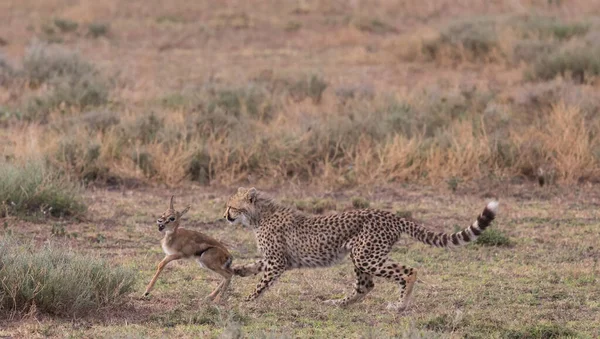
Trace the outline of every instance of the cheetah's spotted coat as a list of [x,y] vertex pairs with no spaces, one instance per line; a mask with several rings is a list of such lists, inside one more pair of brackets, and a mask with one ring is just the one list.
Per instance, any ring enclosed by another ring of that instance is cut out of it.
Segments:
[[405,309],[408,305],[417,275],[416,270],[388,259],[389,252],[402,233],[408,234],[412,237],[427,244],[439,247],[446,247],[462,245],[476,239],[490,224],[495,219],[498,203],[494,201],[490,202],[472,225],[462,231],[452,234],[446,234],[429,231],[413,221],[382,210],[371,209],[355,210],[327,216],[311,216],[277,203],[255,189],[239,188],[237,193],[229,198],[224,217],[230,222],[243,224],[254,229],[259,249],[265,257],[255,263],[234,268],[234,275],[245,276],[265,272],[256,289],[246,300],[253,300],[263,293],[284,271],[294,268],[327,266],[335,264],[349,254],[353,262],[356,280],[352,294],[338,300],[328,300],[330,304],[345,306],[360,300],[374,287],[373,276],[384,277],[396,282],[400,288],[400,302],[389,304],[389,308],[399,310]]

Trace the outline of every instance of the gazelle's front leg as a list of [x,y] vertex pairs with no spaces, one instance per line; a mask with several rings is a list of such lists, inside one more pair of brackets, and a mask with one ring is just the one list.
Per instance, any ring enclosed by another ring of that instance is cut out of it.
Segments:
[[255,291],[250,295],[243,300],[246,301],[251,301],[259,297],[266,289],[272,285],[281,274],[285,271],[286,267],[285,261],[281,260],[267,260],[264,269],[264,274],[261,280],[257,285]]
[[158,265],[157,271],[156,272],[154,276],[148,285],[144,294],[144,296],[148,296],[156,281],[159,275],[166,265],[171,261],[180,259],[183,257],[179,254],[173,254],[165,257]]
[[235,267],[232,268],[233,270],[234,275],[245,277],[251,275],[255,275],[265,270],[266,264],[265,260],[261,259],[262,260],[259,260],[254,263]]

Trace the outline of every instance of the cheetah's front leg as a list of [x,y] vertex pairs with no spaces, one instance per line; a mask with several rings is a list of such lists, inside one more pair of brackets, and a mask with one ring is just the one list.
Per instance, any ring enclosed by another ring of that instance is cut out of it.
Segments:
[[273,284],[276,280],[285,270],[285,263],[281,262],[275,262],[269,260],[266,265],[264,274],[261,280],[257,285],[255,291],[250,295],[243,300],[246,301],[251,301],[257,298],[269,287]]

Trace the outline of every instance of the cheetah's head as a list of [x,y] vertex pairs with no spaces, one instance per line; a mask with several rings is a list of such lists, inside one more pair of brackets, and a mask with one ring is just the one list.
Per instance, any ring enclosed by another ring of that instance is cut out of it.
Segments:
[[237,224],[241,224],[245,226],[251,226],[249,221],[256,211],[256,203],[258,192],[254,187],[247,189],[243,187],[239,187],[237,192],[228,199],[224,216],[230,223]]

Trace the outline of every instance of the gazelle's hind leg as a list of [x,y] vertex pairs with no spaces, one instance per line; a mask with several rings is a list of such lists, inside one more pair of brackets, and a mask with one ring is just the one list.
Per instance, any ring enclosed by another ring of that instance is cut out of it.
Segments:
[[206,299],[211,301],[215,298],[222,288],[223,284],[224,284],[225,280],[224,280],[219,283],[219,284],[206,298]]
[[214,300],[215,303],[219,303],[221,300],[221,299],[225,297],[227,291],[231,280],[231,276],[227,277],[229,278],[225,278],[219,286],[219,291],[221,292],[217,294],[215,299]]
[[231,257],[226,255],[221,251],[217,249],[210,249],[202,254],[198,261],[200,265],[207,268],[223,277],[223,279],[219,284],[206,298],[206,300],[213,300],[216,304],[220,302],[228,288],[233,274],[231,267]]

